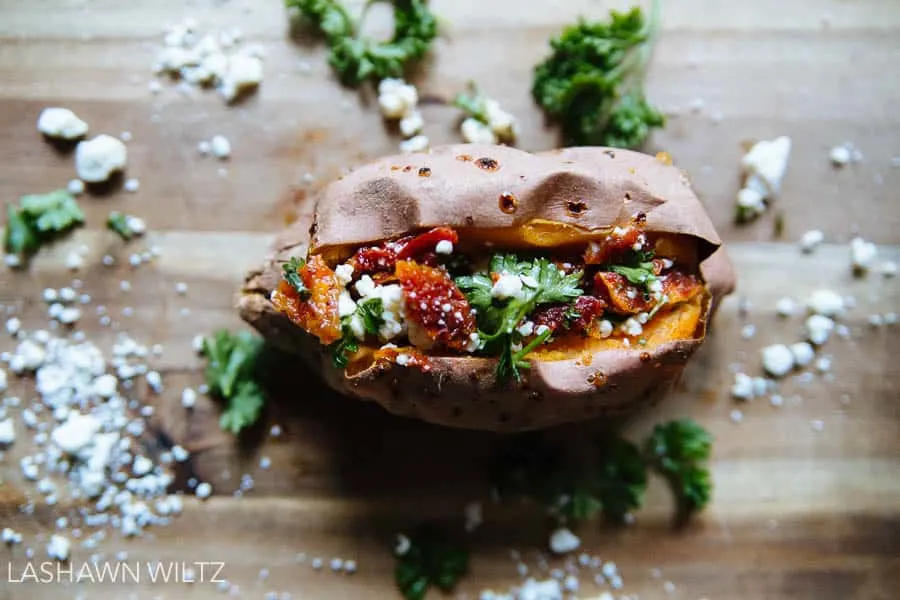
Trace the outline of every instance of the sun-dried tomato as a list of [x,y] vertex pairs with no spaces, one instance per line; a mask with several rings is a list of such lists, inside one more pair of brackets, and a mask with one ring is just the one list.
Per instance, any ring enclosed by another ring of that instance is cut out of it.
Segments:
[[615,227],[603,240],[591,242],[584,254],[584,264],[606,264],[622,262],[629,250],[633,251],[638,243],[641,250],[646,249],[646,236],[644,236],[643,227],[640,221],[636,220],[624,226]]
[[417,236],[404,243],[397,243],[402,246],[397,254],[397,260],[404,260],[418,257],[426,253],[433,253],[438,243],[442,241],[448,241],[455,245],[458,243],[458,235],[456,231],[447,227],[438,227]]
[[404,293],[407,319],[421,328],[436,345],[462,351],[470,342],[470,335],[476,332],[476,321],[469,302],[444,269],[421,265],[411,261],[398,261],[396,269],[396,274]]
[[673,271],[659,278],[663,288],[662,293],[666,295],[668,304],[674,304],[689,301],[703,290],[703,285],[696,276],[684,273],[680,271]]
[[272,301],[277,310],[287,315],[292,322],[311,334],[319,338],[323,344],[331,344],[342,337],[338,307],[338,299],[342,288],[334,273],[320,256],[314,254],[298,272],[309,294],[305,300],[300,298],[295,289],[285,281],[280,282]]
[[618,273],[602,271],[596,274],[594,280],[594,290],[597,296],[606,302],[612,312],[623,314],[635,314],[648,311],[652,308],[653,303],[652,299],[647,297],[642,289],[628,282],[626,278]]
[[392,242],[386,242],[380,245],[360,248],[349,261],[354,268],[354,273],[358,275],[385,272],[393,272],[398,260],[414,259],[421,264],[432,265],[438,265],[438,258],[435,250],[438,243],[442,241],[449,241],[455,245],[458,241],[458,235],[455,230],[445,227],[437,227],[417,236],[407,236]]
[[533,312],[530,318],[536,327],[543,325],[555,332],[562,327],[574,332],[580,332],[586,329],[598,317],[602,315],[606,305],[604,301],[594,296],[582,295],[575,300],[573,310],[580,315],[566,324],[566,314],[570,312],[568,305],[560,304],[540,307]]

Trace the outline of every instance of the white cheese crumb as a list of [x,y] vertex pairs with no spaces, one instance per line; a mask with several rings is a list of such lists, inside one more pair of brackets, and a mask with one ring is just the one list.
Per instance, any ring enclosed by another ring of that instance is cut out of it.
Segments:
[[402,354],[398,354],[395,360],[396,364],[400,366],[406,366],[409,362],[411,357],[409,355],[401,353]]
[[736,399],[748,401],[753,399],[755,395],[753,378],[742,372],[738,372],[734,374],[734,382],[731,387],[731,396]]
[[53,534],[47,547],[48,556],[53,559],[63,562],[69,559],[71,544],[70,540],[63,536],[57,534]]
[[401,533],[396,535],[396,544],[394,550],[395,556],[403,556],[410,550],[411,546],[411,540],[405,535]]
[[834,321],[828,317],[822,315],[814,314],[807,318],[805,325],[805,331],[809,341],[816,345],[821,345],[825,343],[834,329]]
[[0,446],[11,446],[15,441],[16,437],[13,419],[9,418],[0,421]]
[[77,196],[83,194],[85,190],[85,185],[83,181],[76,178],[69,181],[67,185],[67,191],[74,196]]
[[822,432],[824,429],[824,422],[821,420],[810,420],[810,426],[814,432]]
[[460,128],[460,134],[465,142],[473,144],[480,144],[493,145],[498,142],[498,138],[494,131],[486,124],[475,118],[469,117],[462,121]]
[[630,317],[622,324],[621,328],[624,333],[629,336],[637,336],[643,334],[643,328],[639,321],[634,318]]
[[126,192],[132,193],[136,193],[140,188],[140,183],[138,179],[134,178],[128,178],[124,183],[123,187]]
[[204,156],[210,154],[212,149],[209,141],[203,140],[197,143],[197,147],[198,153]]
[[340,317],[344,317],[352,315],[356,312],[356,303],[352,298],[349,292],[345,291],[340,293],[338,303],[338,313]]
[[76,271],[83,267],[84,263],[84,259],[80,253],[73,251],[71,251],[67,254],[65,263],[68,270]]
[[227,64],[227,69],[218,88],[220,95],[229,103],[234,101],[246,92],[255,89],[262,82],[264,73],[263,62],[258,56],[252,56],[247,53],[239,53],[231,56]]
[[399,127],[401,134],[404,138],[411,138],[420,132],[424,126],[424,120],[419,110],[414,110],[400,118]]
[[892,278],[896,276],[898,271],[897,263],[893,261],[885,261],[880,264],[879,269],[880,273],[886,278]]
[[125,146],[119,139],[103,134],[89,140],[80,142],[76,148],[75,155],[76,170],[80,179],[89,183],[100,183],[108,180],[113,173],[124,169],[127,164],[127,151]]
[[378,103],[383,116],[388,119],[397,120],[411,113],[415,108],[418,102],[418,95],[415,86],[408,84],[403,79],[387,78],[379,82],[378,93]]
[[807,300],[807,306],[812,313],[822,315],[829,317],[833,317],[843,315],[845,307],[843,297],[832,290],[826,289],[820,289],[813,292]]
[[101,429],[101,422],[92,415],[85,415],[72,411],[65,422],[55,428],[51,434],[52,441],[59,449],[65,453],[74,455],[87,446],[92,443],[94,437]]
[[206,482],[201,482],[196,486],[195,491],[195,496],[200,499],[205,499],[209,497],[212,493],[212,485]]
[[853,271],[858,274],[862,274],[869,270],[877,257],[877,247],[872,243],[867,241],[860,237],[856,237],[851,240],[850,246],[851,256],[851,263]]
[[231,153],[231,145],[228,139],[221,135],[215,135],[210,142],[210,148],[212,155],[220,159],[226,159],[230,157]]
[[350,329],[358,340],[364,340],[366,335],[366,329],[365,322],[361,315],[355,312],[354,312],[350,318],[349,325]]
[[794,366],[794,358],[790,349],[785,344],[775,344],[763,348],[761,352],[763,367],[767,372],[776,377],[782,377],[791,371]]
[[435,251],[438,254],[445,255],[449,255],[453,253],[454,247],[452,242],[448,240],[441,240],[436,244]]
[[730,413],[730,420],[734,423],[738,423],[742,422],[743,418],[743,413],[737,409],[733,409]]
[[14,336],[20,331],[22,324],[20,319],[16,317],[12,317],[7,320],[5,326],[7,333]]
[[856,163],[863,161],[863,155],[856,147],[849,143],[846,143],[836,146],[831,149],[829,153],[830,160],[835,167],[842,167],[851,162]]
[[796,314],[797,306],[794,300],[788,297],[783,297],[778,300],[776,304],[776,311],[779,316],[784,317],[789,317]]
[[787,167],[791,148],[791,141],[789,137],[782,136],[772,140],[763,140],[756,143],[744,156],[741,164],[745,177],[744,186],[738,194],[738,204],[751,216],[757,216],[765,210],[765,201],[773,199],[779,194]]
[[820,230],[809,230],[802,235],[799,244],[803,253],[812,253],[824,240],[824,233]]
[[8,527],[4,528],[0,534],[0,541],[8,545],[18,544],[22,542],[22,534]]
[[73,140],[84,136],[88,130],[88,124],[76,116],[71,110],[57,107],[50,107],[42,110],[37,121],[37,130],[48,137],[67,140]]
[[549,541],[549,546],[552,552],[556,554],[564,554],[572,552],[578,549],[581,544],[581,540],[567,528],[561,527],[552,532]]
[[608,320],[604,319],[600,321],[599,327],[599,331],[602,338],[606,338],[613,334],[614,328],[612,322]]
[[345,286],[351,282],[353,277],[354,268],[350,263],[338,265],[335,269],[335,274],[337,278],[339,283],[343,286]]
[[486,99],[484,103],[484,110],[490,129],[500,141],[507,142],[514,142],[518,133],[518,124],[512,114],[502,109],[499,103],[493,99]]
[[424,135],[418,135],[407,140],[400,142],[399,147],[400,152],[407,153],[411,153],[422,152],[428,149],[430,143],[428,137]]
[[806,366],[811,363],[815,355],[813,346],[807,342],[798,342],[790,346],[790,350],[794,358],[794,362],[799,366]]
[[180,295],[184,295],[187,293],[188,289],[188,285],[184,282],[177,282],[175,286],[175,292]]
[[522,291],[523,283],[519,276],[502,274],[494,284],[491,290],[492,297],[500,300],[518,297]]

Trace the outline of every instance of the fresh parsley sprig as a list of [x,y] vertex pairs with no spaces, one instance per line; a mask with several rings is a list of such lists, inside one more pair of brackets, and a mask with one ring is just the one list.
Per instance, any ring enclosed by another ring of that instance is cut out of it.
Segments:
[[215,332],[214,336],[204,338],[202,346],[202,354],[209,360],[205,372],[205,378],[211,394],[225,402],[225,407],[220,416],[220,428],[235,434],[259,420],[265,397],[256,379],[257,362],[263,345],[262,339],[245,331],[235,333],[222,329]]
[[534,339],[523,349],[516,351],[512,347],[522,339],[516,330],[519,323],[539,306],[549,304],[569,304],[584,293],[579,286],[583,275],[582,271],[566,274],[546,258],[523,260],[513,254],[496,254],[490,260],[489,273],[519,277],[523,281],[522,292],[516,297],[499,300],[492,296],[493,282],[489,274],[482,273],[456,278],[456,284],[467,297],[471,306],[476,309],[479,334],[489,352],[499,356],[497,371],[498,379],[505,380],[510,378],[521,379],[520,370],[529,366],[524,357],[549,338],[551,332],[545,332]]
[[664,125],[663,115],[647,103],[643,90],[644,79],[658,25],[660,6],[659,0],[653,0],[649,18],[637,7],[626,13],[611,11],[608,22],[590,22],[582,21],[565,29],[559,37],[550,41],[552,54],[535,68],[532,95],[550,118],[560,122],[566,145],[589,145],[634,148],[640,146],[653,128]]
[[691,418],[659,424],[642,445],[617,437],[608,438],[597,444],[595,454],[589,456],[579,455],[581,462],[575,463],[561,449],[534,437],[520,439],[501,455],[492,477],[496,488],[502,497],[527,495],[551,509],[553,513],[569,522],[580,522],[601,513],[612,522],[621,523],[627,515],[642,507],[650,470],[658,471],[670,484],[678,507],[677,516],[681,521],[704,507],[711,498],[711,476],[707,465],[711,452],[712,436]]
[[22,257],[27,257],[37,252],[43,244],[84,223],[85,215],[75,198],[65,190],[57,190],[46,194],[37,194],[22,196],[18,206],[11,203],[7,205],[7,216],[3,244],[5,252]]
[[[406,64],[424,57],[437,34],[437,21],[424,0],[368,0],[359,22],[355,22],[341,2],[334,0],[285,0],[288,7],[297,9],[302,16],[323,34],[330,48],[329,62],[344,85],[355,87],[367,81],[377,82],[388,77],[402,77]],[[392,3],[394,10],[394,33],[389,41],[378,41],[360,35],[361,22],[368,7],[379,1]]]
[[361,318],[365,332],[370,335],[377,335],[383,322],[383,302],[381,298],[369,298],[358,303],[355,313],[341,318],[342,338],[329,346],[329,350],[331,354],[333,363],[336,368],[343,369],[348,367],[350,356],[359,351],[359,341],[351,325],[353,318]]
[[465,547],[450,538],[443,531],[432,525],[423,525],[410,536],[410,544],[406,551],[396,557],[395,580],[403,597],[408,600],[423,600],[429,587],[433,585],[445,592],[451,592],[459,579],[468,571],[469,553]]

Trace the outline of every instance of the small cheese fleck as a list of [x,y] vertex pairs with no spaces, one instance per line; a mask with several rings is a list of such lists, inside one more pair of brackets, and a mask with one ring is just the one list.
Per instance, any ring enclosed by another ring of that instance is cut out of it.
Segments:
[[67,190],[71,195],[77,196],[83,194],[85,190],[85,185],[83,181],[77,178],[69,181],[67,185]]
[[561,527],[552,532],[549,541],[549,546],[552,552],[556,554],[564,554],[572,552],[578,549],[581,544],[581,540],[567,528]]
[[797,305],[795,301],[788,297],[782,297],[776,303],[776,313],[782,317],[789,317],[795,315],[797,310]]
[[127,192],[132,193],[136,193],[140,188],[140,183],[138,179],[134,178],[130,178],[125,181],[123,185],[123,189]]
[[401,134],[404,138],[409,138],[414,136],[420,132],[424,126],[424,121],[421,113],[417,110],[413,110],[401,118],[399,122],[399,127]]
[[222,159],[230,158],[231,153],[231,145],[229,140],[225,137],[221,135],[215,135],[210,141],[210,149],[212,154],[216,157]]
[[57,107],[50,107],[42,110],[37,121],[37,130],[48,137],[67,140],[75,140],[85,135],[88,130],[88,124],[79,118],[71,110]]
[[69,539],[61,535],[53,534],[48,544],[47,548],[48,556],[62,562],[68,560],[70,554],[71,544]]
[[445,255],[449,255],[453,253],[454,247],[452,242],[448,240],[441,240],[436,244],[435,251],[438,254]]
[[791,345],[790,350],[796,365],[801,366],[806,366],[813,361],[815,354],[814,348],[807,342],[799,342]]
[[814,291],[807,300],[807,306],[812,313],[832,317],[839,316],[844,313],[845,304],[842,296],[832,290],[826,289],[820,289]]
[[814,314],[808,317],[805,323],[805,331],[809,341],[816,345],[823,345],[829,338],[831,333],[834,329],[834,321],[830,318],[823,315]]
[[353,277],[354,268],[351,264],[347,263],[339,265],[335,268],[335,274],[337,278],[339,283],[343,286],[345,286],[351,282]]
[[799,244],[803,253],[812,253],[824,240],[824,233],[820,230],[809,230],[802,235]]
[[80,142],[76,148],[75,155],[76,172],[81,180],[90,183],[100,183],[108,180],[113,173],[124,169],[127,164],[127,150],[124,144],[117,138],[103,134],[89,140]]
[[195,496],[200,499],[205,499],[210,497],[212,493],[212,485],[206,482],[200,482],[196,487],[195,492]]
[[877,257],[877,247],[872,243],[867,241],[860,237],[856,237],[851,240],[850,246],[852,270],[857,274],[863,274],[869,270]]
[[776,377],[782,377],[792,370],[794,366],[794,358],[790,349],[785,344],[773,344],[762,349],[762,361],[764,369],[770,374]]
[[492,297],[500,300],[517,297],[522,293],[523,281],[516,275],[501,274],[492,287],[491,292]]
[[734,381],[730,389],[731,395],[735,399],[748,401],[753,399],[755,395],[754,384],[753,378],[742,372],[737,372],[734,376]]
[[0,446],[11,446],[15,441],[16,437],[13,419],[9,418],[0,421]]
[[477,119],[470,117],[463,120],[460,126],[460,132],[463,139],[466,143],[493,145],[498,142],[498,137],[490,127]]
[[429,138],[424,135],[416,135],[416,136],[404,141],[400,142],[399,146],[399,150],[404,153],[411,153],[422,152],[428,149],[429,145]]

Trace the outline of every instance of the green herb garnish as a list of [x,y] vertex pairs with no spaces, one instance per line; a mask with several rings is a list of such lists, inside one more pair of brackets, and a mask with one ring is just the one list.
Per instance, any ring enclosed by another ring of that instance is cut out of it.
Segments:
[[381,298],[369,298],[358,303],[356,310],[353,314],[341,318],[342,338],[329,346],[334,366],[340,369],[346,368],[349,363],[349,357],[359,351],[359,342],[351,326],[351,321],[357,316],[361,318],[366,334],[377,335],[383,322],[383,302]]
[[711,475],[706,464],[711,454],[713,437],[702,427],[691,419],[683,419],[656,426],[652,434],[645,442],[645,452],[651,465],[668,480],[676,499],[680,514],[687,516],[703,508],[710,501],[712,485]]
[[467,91],[459,94],[453,99],[453,105],[461,109],[466,115],[475,119],[488,126],[489,122],[485,105],[486,98],[481,94],[475,81],[468,82]]
[[108,216],[106,225],[108,229],[114,232],[121,237],[124,241],[128,241],[140,234],[132,226],[132,217],[112,210]]
[[202,353],[208,360],[205,377],[211,395],[215,396],[225,401],[226,405],[220,417],[220,427],[224,430],[236,434],[257,421],[264,403],[264,395],[256,380],[256,364],[263,345],[262,339],[245,331],[234,333],[221,328],[211,337],[203,338]]
[[305,260],[293,256],[291,259],[282,265],[283,272],[282,277],[298,294],[302,299],[310,293],[304,284],[299,272],[305,265]]
[[569,145],[588,145],[633,148],[640,146],[653,128],[664,125],[663,115],[647,103],[643,91],[644,79],[658,25],[660,6],[659,0],[653,0],[649,20],[637,6],[627,13],[611,11],[608,22],[581,22],[565,29],[560,37],[551,40],[552,54],[535,68],[532,94],[535,100],[550,117],[561,124],[565,143]]
[[584,293],[579,287],[583,271],[567,274],[545,258],[522,260],[514,255],[496,254],[490,261],[489,273],[518,276],[528,283],[523,285],[521,293],[516,297],[499,300],[492,296],[493,282],[488,274],[458,277],[455,282],[467,297],[472,307],[476,309],[479,334],[489,353],[500,356],[497,369],[497,376],[501,381],[511,378],[521,379],[520,370],[531,367],[524,357],[549,338],[551,332],[544,332],[519,351],[512,348],[521,338],[516,329],[519,323],[539,306],[547,304],[568,304]]
[[402,596],[408,600],[420,600],[424,598],[429,587],[433,585],[445,592],[452,591],[458,580],[468,571],[469,554],[466,548],[450,539],[445,533],[433,526],[421,526],[410,538],[410,546],[402,555],[398,556],[395,571],[395,580]]
[[84,223],[85,215],[74,197],[65,190],[58,190],[45,194],[36,194],[23,196],[18,205],[7,204],[7,216],[3,244],[5,252],[23,257],[29,256],[37,252],[43,243],[51,241],[60,235]]
[[[388,77],[402,77],[405,65],[424,56],[437,34],[437,22],[424,0],[368,0],[359,21],[354,21],[342,3],[336,0],[286,0],[287,7],[297,9],[302,17],[323,34],[330,48],[329,62],[343,84],[355,87],[366,81],[376,82]],[[378,41],[360,35],[361,23],[367,8],[378,1],[389,2],[394,7],[394,33],[389,41]]]

